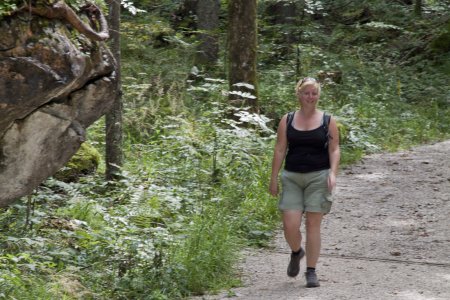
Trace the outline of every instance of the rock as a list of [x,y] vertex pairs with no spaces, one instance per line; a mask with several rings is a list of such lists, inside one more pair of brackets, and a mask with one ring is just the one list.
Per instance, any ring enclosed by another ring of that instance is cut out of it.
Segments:
[[53,176],[60,181],[68,182],[72,182],[78,180],[81,176],[90,174],[94,173],[97,169],[101,159],[101,156],[97,149],[88,143],[84,141],[79,149],[66,165]]
[[19,198],[29,193],[48,177],[51,176],[67,163],[85,139],[85,129],[104,114],[112,104],[115,91],[115,64],[112,56],[104,43],[92,41],[75,30],[65,22],[54,19],[48,19],[25,13],[18,13],[0,21],[0,207],[7,206]]

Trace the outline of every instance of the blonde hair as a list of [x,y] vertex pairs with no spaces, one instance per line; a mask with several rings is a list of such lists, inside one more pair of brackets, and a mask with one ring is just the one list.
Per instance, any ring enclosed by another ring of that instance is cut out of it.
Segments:
[[321,89],[320,83],[314,78],[310,77],[306,77],[302,79],[297,82],[295,90],[296,91],[296,95],[297,95],[307,87],[310,86],[314,86],[317,90],[320,95]]

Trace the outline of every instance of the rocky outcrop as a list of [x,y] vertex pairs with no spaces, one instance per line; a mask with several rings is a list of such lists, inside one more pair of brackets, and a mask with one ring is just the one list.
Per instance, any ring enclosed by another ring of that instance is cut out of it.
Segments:
[[7,206],[19,198],[30,193],[43,181],[61,168],[77,150],[85,138],[85,129],[108,110],[114,98],[115,63],[104,42],[96,42],[81,34],[65,21],[46,18],[24,12],[0,21],[0,206]]

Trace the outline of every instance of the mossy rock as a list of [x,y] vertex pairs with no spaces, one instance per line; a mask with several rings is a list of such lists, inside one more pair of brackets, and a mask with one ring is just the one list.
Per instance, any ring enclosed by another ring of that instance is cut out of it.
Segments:
[[53,176],[57,179],[66,182],[71,182],[76,181],[82,176],[94,173],[97,169],[101,159],[101,155],[96,148],[86,142],[84,142],[81,146],[77,152],[63,168]]

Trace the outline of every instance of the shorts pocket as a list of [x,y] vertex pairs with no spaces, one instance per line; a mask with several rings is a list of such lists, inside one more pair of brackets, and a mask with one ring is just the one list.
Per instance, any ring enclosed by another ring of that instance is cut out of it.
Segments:
[[332,201],[326,200],[323,202],[322,202],[321,206],[322,212],[326,214],[330,212],[331,210],[332,205]]

